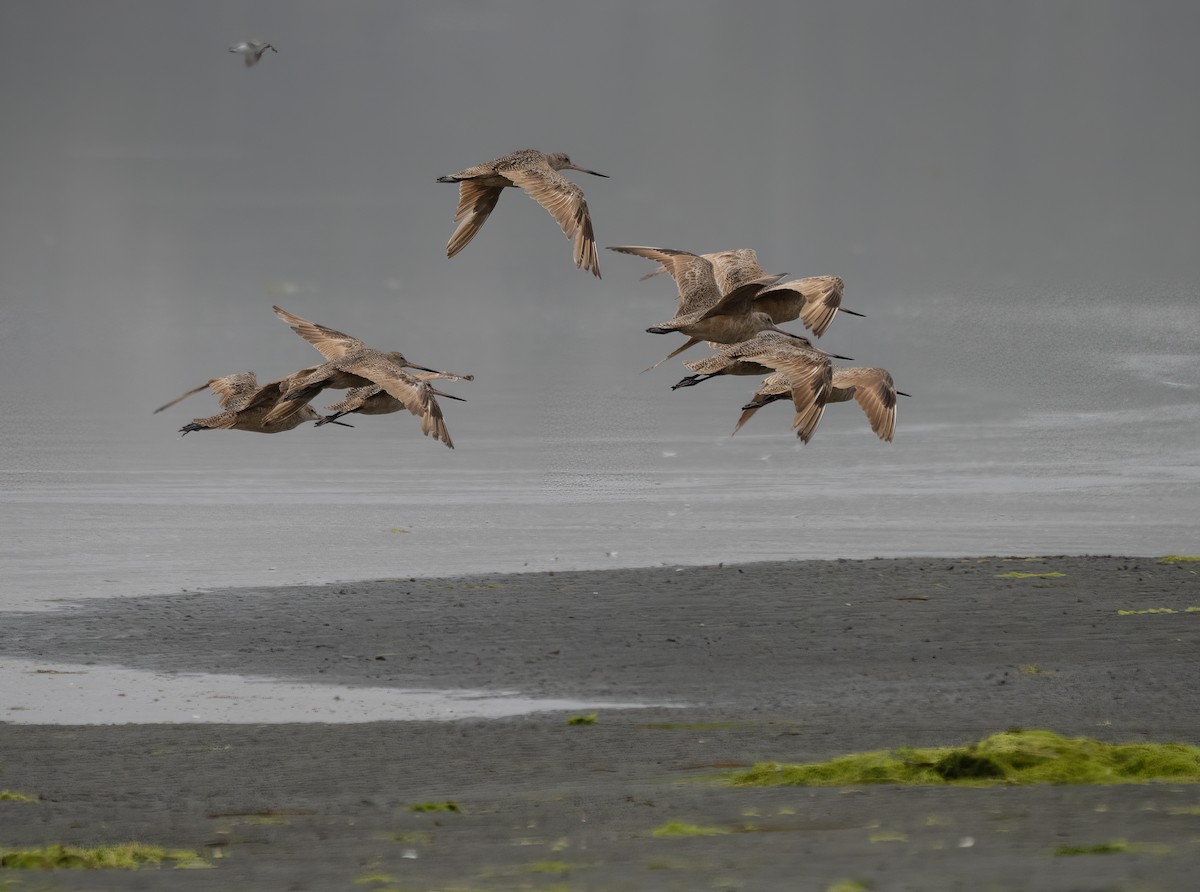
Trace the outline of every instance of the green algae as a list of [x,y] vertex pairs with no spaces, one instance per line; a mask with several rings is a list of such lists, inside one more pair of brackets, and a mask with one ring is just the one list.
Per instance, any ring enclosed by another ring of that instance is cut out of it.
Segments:
[[1094,845],[1061,845],[1053,851],[1056,858],[1077,855],[1114,855],[1119,851],[1129,851],[1129,846],[1121,842],[1114,843],[1098,843]]
[[995,734],[968,746],[883,750],[847,755],[824,762],[802,764],[760,763],[727,779],[734,786],[845,786],[874,784],[986,786],[1000,784],[1116,784],[1158,781],[1200,782],[1200,748],[1188,745],[1143,743],[1109,744],[1087,738],[1067,738],[1045,730],[1013,730]]
[[353,882],[360,885],[371,885],[388,884],[397,882],[396,878],[376,869],[374,872],[367,873],[355,878]]
[[1025,675],[1044,676],[1048,676],[1056,674],[1055,670],[1049,670],[1043,669],[1035,664],[1019,664],[1018,671]]
[[1159,559],[1159,563],[1185,563],[1200,562],[1200,556],[1176,555],[1168,555]]
[[1117,840],[1112,842],[1091,845],[1061,846],[1056,849],[1054,853],[1055,857],[1090,855],[1111,854],[1129,851],[1129,845],[1124,840]]
[[0,790],[0,801],[26,802],[25,803],[38,801],[38,797],[14,791],[6,790]]
[[868,882],[849,880],[845,880],[836,882],[827,887],[826,892],[868,892],[874,887]]
[[596,724],[598,717],[597,712],[585,715],[572,716],[567,719],[566,724],[570,726],[592,725]]
[[727,829],[715,827],[708,827],[686,823],[681,821],[670,821],[651,831],[652,836],[658,838],[673,838],[724,835],[728,833]]
[[199,854],[184,850],[169,850],[137,843],[127,843],[118,845],[94,847],[87,848],[54,844],[41,848],[0,850],[0,868],[44,870],[57,869],[134,869],[146,865],[174,862],[178,866],[196,866],[206,864]]

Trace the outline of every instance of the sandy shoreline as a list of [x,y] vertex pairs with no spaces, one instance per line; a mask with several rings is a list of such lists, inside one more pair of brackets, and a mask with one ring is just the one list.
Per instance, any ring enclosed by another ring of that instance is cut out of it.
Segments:
[[[224,855],[213,870],[38,874],[3,870],[0,878],[67,889],[541,889],[821,889],[849,879],[883,889],[974,889],[984,878],[996,889],[1183,889],[1200,848],[1200,789],[1186,785],[1001,789],[735,790],[693,780],[726,766],[766,759],[805,761],[875,747],[964,743],[1015,724],[1110,740],[1200,741],[1194,686],[1199,678],[1200,578],[1192,565],[1115,557],[830,561],[397,580],[90,601],[62,611],[6,615],[0,631],[0,657],[168,672],[216,672],[349,686],[518,690],[524,695],[687,703],[684,709],[601,710],[596,725],[568,727],[562,712],[488,721],[255,725],[0,725],[0,787],[43,797],[36,803],[0,802],[0,846],[136,840]],[[716,838],[658,839],[650,831],[673,819],[731,831]],[[1101,844],[1121,837],[1139,845],[1127,853],[1055,858],[1056,846]],[[459,802],[463,813],[413,813],[413,802]]]

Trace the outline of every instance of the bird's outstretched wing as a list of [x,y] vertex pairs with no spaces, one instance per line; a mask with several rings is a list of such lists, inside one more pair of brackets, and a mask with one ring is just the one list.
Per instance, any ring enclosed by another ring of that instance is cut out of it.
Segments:
[[485,186],[470,180],[462,180],[459,184],[460,197],[454,220],[459,223],[447,245],[447,257],[453,257],[463,249],[474,237],[486,221],[495,207],[504,187]]
[[564,232],[573,242],[573,259],[577,266],[590,271],[599,279],[600,273],[592,223],[585,198],[580,187],[551,168],[538,165],[502,171],[504,175],[538,202],[554,217]]
[[273,305],[274,312],[282,319],[289,324],[296,333],[310,343],[329,361],[335,361],[366,346],[362,341],[344,333],[309,321]]

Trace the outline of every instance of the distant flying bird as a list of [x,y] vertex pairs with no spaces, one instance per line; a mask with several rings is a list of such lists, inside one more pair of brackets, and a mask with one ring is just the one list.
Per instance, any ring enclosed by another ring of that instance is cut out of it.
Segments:
[[[830,391],[825,404],[855,400],[866,415],[873,431],[884,441],[891,442],[895,433],[897,395],[911,396],[896,389],[892,377],[887,370],[877,368],[838,367],[833,369]],[[784,374],[777,373],[769,376],[764,380],[750,402],[745,405],[733,433],[737,432],[760,408],[774,401],[791,396],[791,388]]]
[[242,53],[244,57],[244,63],[246,67],[251,67],[259,62],[264,52],[269,49],[273,52],[278,52],[276,48],[268,42],[259,40],[248,40],[229,48],[229,52],[236,53]]
[[503,188],[519,186],[551,214],[574,244],[573,257],[576,266],[590,271],[599,279],[600,274],[591,219],[583,193],[579,186],[559,174],[558,170],[571,169],[602,177],[606,175],[575,165],[565,153],[545,153],[527,148],[492,161],[472,167],[451,175],[439,177],[438,183],[459,183],[460,199],[453,221],[460,223],[447,244],[447,257],[453,257],[467,245],[483,225],[495,207]]
[[[781,281],[762,290],[755,299],[754,308],[769,314],[777,325],[797,319],[818,337],[822,335],[838,312],[859,316],[865,315],[840,306],[845,284],[838,276],[815,276]],[[715,277],[722,294],[727,294],[742,284],[765,275],[754,249],[744,248],[698,255],[713,263]],[[643,279],[671,271],[665,266],[648,274]]]
[[689,336],[689,340],[662,360],[649,367],[647,371],[704,340],[719,344],[737,343],[751,338],[761,331],[774,331],[791,338],[798,337],[777,327],[768,314],[753,309],[753,300],[758,293],[782,277],[765,276],[745,282],[724,297],[716,281],[712,263],[699,255],[680,250],[639,246],[609,246],[609,250],[655,260],[663,265],[676,281],[678,296],[676,316],[664,323],[647,329],[650,333],[663,334],[677,331]]
[[[308,405],[304,405],[281,420],[268,422],[266,418],[296,377],[290,376],[259,386],[254,372],[243,372],[211,380],[205,384],[191,390],[153,411],[158,413],[205,389],[212,389],[224,411],[216,415],[195,419],[180,429],[182,434],[200,430],[231,429],[270,434],[291,430],[305,422],[318,420],[322,417]],[[299,371],[296,375],[305,376],[315,371],[315,367]]]
[[411,362],[399,352],[383,352],[368,347],[360,340],[344,333],[306,320],[275,306],[275,313],[327,358],[327,363],[309,370],[307,375],[296,375],[291,386],[268,416],[267,422],[276,422],[288,416],[292,406],[301,406],[326,388],[347,389],[379,387],[421,419],[422,432],[454,448],[432,389],[425,382],[404,369],[413,368],[441,377],[473,379],[472,376],[461,376],[434,370]]

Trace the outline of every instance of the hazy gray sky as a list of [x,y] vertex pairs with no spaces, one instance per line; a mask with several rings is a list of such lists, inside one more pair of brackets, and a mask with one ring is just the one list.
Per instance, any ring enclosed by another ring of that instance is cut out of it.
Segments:
[[[434,178],[522,147],[561,150],[612,179],[582,176],[600,244],[657,244],[700,251],[750,245],[772,271],[844,276],[848,303],[871,317],[836,324],[825,339],[857,359],[890,366],[929,386],[948,377],[946,363],[978,360],[964,308],[1012,304],[1013,338],[1061,302],[1117,301],[1132,292],[1143,309],[1194,295],[1200,276],[1200,68],[1195,51],[1200,8],[1194,3],[1128,2],[609,2],[137,2],[9,0],[0,7],[0,114],[0,327],[6,388],[19,361],[48,360],[83,393],[113,393],[112,373],[127,395],[149,401],[198,376],[255,366],[278,373],[314,357],[269,314],[272,301],[351,333],[413,334],[429,362],[544,374],[538,351],[591,374],[618,376],[662,356],[674,343],[641,330],[670,316],[673,294],[664,280],[640,284],[644,263],[604,252],[600,283],[571,266],[569,244],[544,212],[520,194],[507,194],[477,240],[451,262],[443,254],[457,195]],[[251,36],[270,39],[280,50],[249,70],[226,47]],[[605,349],[580,347],[566,339],[586,333]],[[1163,324],[1131,314],[1119,324]]]

